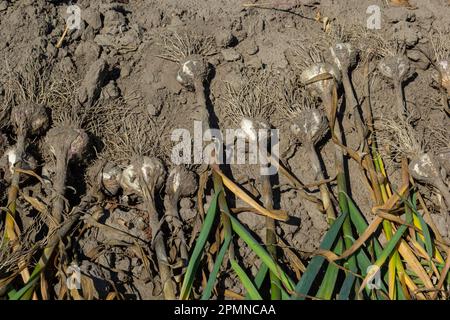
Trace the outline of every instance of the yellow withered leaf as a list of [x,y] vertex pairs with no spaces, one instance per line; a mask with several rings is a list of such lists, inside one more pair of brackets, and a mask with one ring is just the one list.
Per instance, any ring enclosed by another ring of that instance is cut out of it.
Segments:
[[217,166],[213,165],[212,167],[221,177],[225,186],[239,198],[255,209],[256,211],[265,216],[267,216],[276,220],[284,221],[288,221],[288,215],[284,212],[276,212],[270,211],[258,203],[250,196],[223,173]]

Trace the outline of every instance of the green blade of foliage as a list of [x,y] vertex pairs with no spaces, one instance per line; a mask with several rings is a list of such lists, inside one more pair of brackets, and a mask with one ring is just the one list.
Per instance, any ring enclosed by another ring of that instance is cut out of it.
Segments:
[[23,288],[20,289],[20,290],[8,293],[10,301],[11,300],[27,300],[31,298],[33,291],[34,287],[39,279],[40,274],[43,269],[39,264],[35,267],[35,268],[28,281]]
[[[386,261],[392,253],[408,227],[405,225],[401,225],[398,229],[396,233],[392,236],[391,240],[387,243],[383,251],[374,264],[375,265],[381,268],[381,267]],[[363,282],[364,284],[370,279],[366,278],[370,275],[368,275]],[[410,223],[410,221],[407,222]]]
[[[368,224],[363,216],[352,199],[346,194],[350,217],[353,225],[356,231],[359,236],[363,234],[368,227]],[[372,265],[372,263],[364,250],[362,248],[356,252],[356,258],[359,269],[362,276],[366,276],[368,268]],[[377,238],[373,237],[372,239],[375,255],[376,257],[381,256],[382,248]],[[382,281],[380,290],[386,290],[385,284]],[[366,288],[366,293],[369,294],[370,293],[370,289]],[[345,295],[341,297],[345,300]],[[344,283],[343,287],[346,285]]]
[[[260,268],[256,274],[254,282],[257,289],[259,290],[264,282],[267,276],[269,270],[267,266],[263,263],[262,263]],[[284,300],[289,300],[290,298],[289,294],[280,286],[279,288],[281,292],[281,299]],[[247,300],[251,297],[247,294],[245,297]]]
[[397,295],[397,299],[400,300],[407,300],[406,297],[403,292],[402,287],[402,286],[399,279],[397,277],[396,281],[397,291],[396,289]]
[[348,300],[350,297],[352,290],[353,287],[355,283],[356,278],[354,274],[348,273],[345,278],[344,283],[343,283],[338,296],[339,300]]
[[408,228],[407,226],[403,225],[401,225],[398,229],[396,233],[392,236],[391,240],[387,243],[383,251],[374,264],[380,267],[384,264],[391,254],[392,252],[395,248],[405,232]]
[[[353,273],[357,273],[358,272],[356,257],[353,255],[347,259],[346,266],[352,272],[346,272],[346,277],[342,287],[341,288],[339,295],[340,298],[346,300],[348,299],[352,288],[355,282],[355,277]],[[338,185],[339,193],[338,197],[339,201],[339,206],[342,212],[349,213],[349,208],[345,178],[345,174],[340,173],[341,178],[338,181]],[[352,228],[351,221],[351,217],[347,215],[344,221],[342,228],[344,236],[344,240],[345,248],[348,249],[352,246],[354,241]]]
[[[338,278],[339,268],[335,264],[329,263],[327,267],[325,275],[323,280],[320,286],[316,296],[321,299],[330,300],[332,297],[336,284],[337,276]],[[338,255],[342,254],[342,251],[344,246],[342,238],[339,238],[334,250],[334,252]]]
[[246,273],[237,262],[233,259],[231,259],[230,261],[233,269],[237,274],[240,280],[247,292],[250,297],[251,300],[262,300],[262,298],[255,286]]
[[427,252],[430,257],[434,257],[434,249],[430,231],[427,224],[424,219],[422,215],[417,209],[416,202],[416,194],[414,193],[412,197],[411,206],[411,208],[416,216],[420,222],[424,239],[425,239],[425,247]]
[[228,213],[226,213],[230,219],[233,229],[239,236],[255,253],[269,269],[271,271],[279,278],[288,291],[293,291],[294,285],[291,279],[284,273],[280,267],[272,258],[269,254],[253,237],[239,221],[234,217]]
[[[304,300],[308,293],[315,279],[321,268],[325,258],[321,256],[314,256],[311,260],[300,280],[297,284],[295,288],[295,292],[292,298],[297,299]],[[346,213],[342,213],[333,223],[328,231],[325,235],[323,240],[320,246],[320,249],[325,250],[330,250],[337,238],[341,229],[343,223],[347,215]]]
[[217,279],[217,276],[223,261],[226,252],[228,251],[231,240],[231,237],[226,237],[222,246],[218,254],[212,271],[208,279],[207,284],[201,298],[201,300],[208,300],[210,297],[215,283]]
[[260,268],[257,273],[255,279],[255,283],[258,289],[261,288],[262,285],[267,274],[269,269],[268,268],[264,263],[262,263]]
[[[260,268],[257,273],[254,280],[256,288],[259,289],[260,289],[267,275],[269,269],[268,268],[264,263],[262,263]],[[246,299],[250,299],[250,297],[247,293],[246,298]]]
[[431,234],[427,224],[420,213],[418,214],[416,214],[417,219],[419,219],[420,223],[420,227],[422,228],[423,236],[425,239],[425,248],[428,254],[432,259],[434,255],[433,252],[434,252],[433,241],[431,238]]
[[217,199],[220,193],[216,193],[213,198],[209,207],[207,211],[206,217],[198,237],[191,257],[189,261],[188,265],[181,290],[180,297],[183,300],[188,299],[192,286],[195,276],[202,254],[205,244],[209,235],[216,216],[217,208]]
[[[356,205],[351,198],[347,195],[346,195],[349,208],[349,211],[350,217],[355,228],[358,234],[358,235],[362,235],[365,231],[367,229],[368,225],[364,217],[359,210]],[[374,248],[375,254],[377,257],[381,254],[382,250],[382,248],[379,242],[376,238],[373,238]]]

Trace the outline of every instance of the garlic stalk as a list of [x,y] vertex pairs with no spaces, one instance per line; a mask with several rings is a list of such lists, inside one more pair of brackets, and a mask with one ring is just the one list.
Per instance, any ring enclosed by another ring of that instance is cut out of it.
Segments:
[[354,89],[350,78],[350,74],[353,68],[356,66],[358,57],[358,51],[351,43],[345,42],[339,42],[330,47],[330,50],[336,65],[341,72],[347,107],[348,111],[353,115],[355,127],[358,133],[360,141],[360,150],[362,153],[365,148],[365,141],[368,131],[361,114],[360,106],[355,95]]
[[178,210],[178,205],[180,198],[192,195],[197,190],[197,182],[193,173],[189,171],[183,166],[175,166],[170,172],[166,184],[166,196],[164,200],[166,211],[165,216],[170,217],[170,221],[174,228],[173,232],[181,241],[180,249],[181,257],[185,263],[188,259],[188,249],[187,240],[183,228],[183,223]]

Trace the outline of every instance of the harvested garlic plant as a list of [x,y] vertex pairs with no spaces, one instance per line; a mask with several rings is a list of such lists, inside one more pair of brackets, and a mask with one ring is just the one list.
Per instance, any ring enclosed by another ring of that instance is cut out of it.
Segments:
[[264,142],[268,143],[270,138],[268,134],[270,127],[269,121],[275,110],[275,95],[271,95],[269,88],[271,87],[271,78],[273,78],[269,72],[264,70],[247,70],[237,85],[229,83],[225,84],[225,93],[221,99],[222,108],[224,117],[234,126],[238,127],[237,134],[237,138],[246,139],[246,141],[253,143]]
[[403,86],[405,81],[408,80],[414,71],[412,66],[408,59],[405,55],[405,48],[401,46],[398,46],[395,52],[388,50],[384,56],[381,60],[378,65],[378,69],[383,76],[391,81],[394,87],[396,98],[396,107],[397,117],[405,122],[406,118],[407,108],[404,94],[404,90]]
[[378,125],[382,129],[379,137],[380,145],[386,146],[389,150],[391,158],[398,160],[406,157],[409,161],[409,171],[412,177],[418,181],[432,186],[439,191],[443,198],[448,209],[450,209],[450,194],[449,189],[444,180],[441,174],[441,165],[432,151],[425,149],[423,141],[419,137],[410,123],[406,121],[398,121],[391,119],[381,119]]
[[101,158],[93,164],[89,169],[88,176],[88,181],[90,181],[92,190],[96,195],[104,194],[108,196],[114,196],[118,194],[120,187],[120,183],[121,175],[122,171],[119,166],[110,161],[105,160]]
[[174,33],[162,35],[161,47],[163,48],[163,54],[158,57],[178,63],[180,66],[176,76],[177,81],[184,86],[195,90],[197,98],[197,103],[201,109],[203,119],[205,128],[209,126],[209,114],[207,108],[205,86],[208,79],[209,71],[209,66],[205,58],[214,53],[214,40],[210,37],[201,37],[203,36],[187,33],[180,34],[174,31]]
[[442,94],[441,99],[443,108],[448,112],[449,106],[448,102],[450,97],[450,43],[447,39],[447,32],[436,28],[435,33],[430,36],[430,40],[434,51],[434,60],[433,64],[435,68],[435,71],[433,75],[434,79],[442,90]]
[[[150,119],[139,113],[125,111],[126,117],[121,113],[115,114],[110,118],[107,125],[108,131],[105,136],[107,140],[107,146],[105,153],[109,159],[116,159],[115,164],[123,169],[120,175],[119,183],[125,195],[136,195],[143,199],[143,203],[148,216],[148,223],[151,230],[151,237],[149,237],[150,248],[154,249],[157,259],[158,268],[165,299],[175,299],[175,292],[169,260],[167,255],[165,237],[156,204],[156,196],[164,184],[166,173],[165,164],[157,157],[157,152],[162,152],[158,142],[161,137],[160,128],[152,127]],[[125,105],[124,110],[127,110]]]
[[201,90],[202,82],[207,78],[208,74],[208,64],[201,55],[196,54],[186,57],[184,60],[180,61],[180,67],[177,73],[177,81],[184,86],[193,88],[197,90]]
[[47,129],[49,121],[45,108],[41,105],[32,102],[28,102],[13,107],[11,111],[11,121],[14,127],[17,138],[17,142],[14,151],[14,155],[9,156],[10,164],[11,166],[20,161],[25,151],[26,145],[26,139],[31,136],[38,135]]
[[353,115],[355,127],[358,133],[360,141],[360,150],[364,149],[365,140],[368,130],[362,117],[362,112],[359,107],[359,104],[356,97],[353,85],[351,81],[350,74],[356,66],[358,62],[359,50],[347,39],[349,37],[343,27],[338,27],[333,37],[333,42],[330,48],[330,51],[336,65],[341,72],[343,86],[345,93],[345,98],[348,112]]
[[[316,145],[325,135],[329,129],[326,117],[323,112],[319,107],[315,99],[307,96],[291,83],[283,85],[280,109],[282,118],[290,124],[290,129],[292,133],[302,144],[305,148],[310,159],[310,164],[313,171],[315,180],[323,180],[325,179]],[[320,184],[319,189],[320,189],[324,210],[327,214],[327,217],[330,221],[336,218],[331,202],[329,191],[326,184]]]
[[62,222],[64,209],[64,197],[66,190],[66,182],[69,163],[80,159],[86,150],[89,140],[87,133],[79,127],[79,123],[74,119],[71,121],[66,120],[64,121],[55,123],[46,136],[46,143],[50,152],[53,156],[56,162],[55,169],[55,176],[53,180],[53,201],[52,214],[54,219],[58,222]]
[[27,139],[31,136],[38,135],[47,129],[49,121],[46,110],[42,105],[31,101],[27,101],[13,107],[11,111],[11,121],[14,127],[17,139],[16,145],[7,151],[7,158],[9,170],[12,174],[11,185],[8,195],[8,203],[13,204],[16,200],[20,177],[19,173],[14,171],[14,167],[22,167],[24,162],[31,159],[28,155],[25,154]]
[[[228,120],[236,126],[240,127],[240,138],[248,139],[249,143],[253,144],[258,143],[259,147],[266,148],[265,153],[259,152],[259,159],[261,190],[260,191],[265,208],[272,210],[274,206],[271,177],[265,170],[270,164],[269,159],[264,159],[272,154],[271,145],[271,135],[267,132],[270,128],[269,121],[275,110],[275,95],[270,94],[271,83],[270,81],[273,77],[270,73],[264,70],[248,70],[237,86],[227,83],[226,88],[226,93],[222,99],[225,116]],[[276,224],[274,219],[270,217],[266,217],[266,234],[265,241],[268,251],[275,260],[277,256],[277,243]],[[279,291],[272,286],[272,290],[278,298]],[[276,281],[273,274],[270,274],[271,281]]]

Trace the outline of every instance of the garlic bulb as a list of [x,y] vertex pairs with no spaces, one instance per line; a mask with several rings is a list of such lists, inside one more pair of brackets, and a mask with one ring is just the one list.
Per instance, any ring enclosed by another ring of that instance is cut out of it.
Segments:
[[164,181],[164,177],[166,173],[166,170],[162,162],[158,158],[152,157],[153,158],[148,157],[144,157],[141,169],[144,180],[147,184],[154,186],[154,188],[159,189],[163,185]]
[[341,76],[340,72],[337,67],[331,64],[322,62],[314,64],[302,72],[300,76],[300,80],[306,87],[310,91],[312,95],[317,97],[321,97],[325,94],[330,94],[333,87],[333,79],[319,80],[312,83],[309,83],[311,80],[322,75],[330,74],[339,84],[341,81]]
[[358,52],[356,48],[354,48],[352,44],[348,43],[336,43],[334,46],[330,47],[330,51],[333,57],[334,61],[336,65],[340,70],[344,72],[348,72],[348,69],[355,67],[357,62]]
[[[141,183],[145,183],[152,192],[162,186],[164,182],[164,177],[166,173],[164,166],[160,160],[156,158],[144,157],[138,159],[124,169],[120,178],[120,184],[126,193],[134,193],[143,194],[144,190]],[[142,178],[142,182],[141,182],[140,178]]]
[[440,193],[443,198],[448,209],[450,209],[450,192],[448,187],[445,183],[440,173],[440,166],[436,161],[434,157],[427,153],[425,153],[410,161],[409,168],[410,173],[413,178],[417,180],[430,185],[437,189]]
[[180,67],[177,73],[177,77],[176,78],[178,82],[184,86],[189,87],[194,87],[194,81],[199,81],[203,82],[207,78],[208,72],[208,65],[202,56],[198,55],[191,55],[185,59],[180,62]]
[[436,178],[440,177],[439,171],[438,167],[432,158],[428,153],[425,153],[414,159],[412,159],[409,165],[409,170],[414,179],[428,183],[429,182],[433,182]]
[[294,135],[298,137],[302,142],[315,144],[324,136],[328,129],[328,126],[326,118],[321,110],[313,108],[304,110],[296,117],[291,125],[291,130]]
[[134,193],[132,192],[141,193],[142,191],[139,184],[139,182],[137,172],[134,165],[130,164],[123,170],[119,182],[120,185],[124,191],[125,194]]
[[77,136],[76,137],[72,142],[70,146],[69,153],[69,159],[78,158],[80,158],[87,148],[89,140],[89,138],[87,134],[84,130],[80,129],[75,129],[75,132],[77,132]]
[[116,196],[120,188],[120,184],[119,184],[122,172],[120,168],[112,162],[108,161],[100,160],[95,163],[89,169],[88,176],[89,174],[89,179],[93,185],[94,189],[96,192],[100,191],[107,195],[112,196]]
[[412,70],[411,65],[409,61],[405,56],[401,55],[396,55],[394,56],[388,56],[382,59],[379,64],[378,68],[382,75],[389,79],[393,80],[394,84],[403,82],[407,80],[410,76]]
[[183,166],[177,166],[170,171],[168,179],[166,185],[166,193],[171,196],[175,196],[178,200],[178,197],[183,197],[188,196],[192,194],[196,191],[197,187],[197,182],[194,173],[188,170]]
[[107,194],[111,196],[113,196],[117,194],[120,188],[119,182],[120,180],[121,175],[121,171],[119,167],[110,162],[108,162],[104,167],[102,171],[100,176],[101,180],[102,190]]
[[53,128],[48,131],[46,138],[48,145],[49,143],[50,150],[57,159],[61,152],[65,156],[67,156],[67,160],[71,160],[76,158],[80,158],[85,151],[87,147],[89,142],[89,138],[87,134],[84,130],[60,125]]
[[34,135],[38,134],[47,129],[49,123],[49,119],[45,108],[41,105],[30,102],[26,103],[20,104],[12,108],[11,113],[11,121],[15,127],[18,135]]

